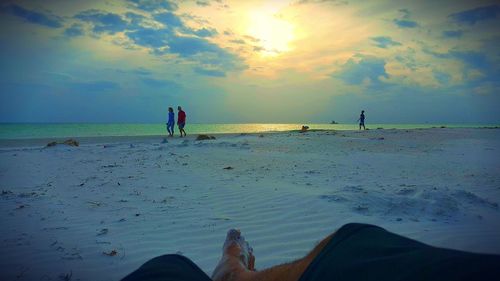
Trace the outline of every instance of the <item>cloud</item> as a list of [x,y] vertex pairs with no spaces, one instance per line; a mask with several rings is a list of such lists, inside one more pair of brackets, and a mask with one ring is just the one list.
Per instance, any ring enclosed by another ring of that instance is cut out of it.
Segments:
[[221,48],[217,45],[210,42],[204,39],[195,37],[177,36],[173,36],[169,41],[169,46],[171,52],[179,54],[180,56],[187,57],[206,52],[212,53],[224,56],[227,52]]
[[243,37],[248,40],[255,43],[260,42],[260,39],[253,37],[249,35],[244,35]]
[[403,28],[414,28],[418,26],[418,23],[414,21],[403,19],[394,19],[393,21],[398,27]]
[[409,19],[411,14],[409,10],[407,9],[399,9],[398,11],[402,13],[402,18],[405,19]]
[[253,51],[258,52],[265,51],[265,48],[261,46],[253,46]]
[[484,94],[497,94],[500,87],[500,69],[497,64],[491,61],[489,56],[482,52],[472,51],[459,51],[453,50],[447,54],[450,58],[457,59],[463,62],[465,66],[464,71],[464,75],[468,80],[464,87],[470,90],[470,92],[474,92]]
[[244,40],[240,39],[232,39],[234,40],[230,40],[229,42],[237,44],[246,44],[246,42]]
[[412,20],[410,20],[411,12],[407,9],[399,9],[398,11],[402,14],[401,18],[397,19],[393,19],[393,21],[398,27],[403,28],[414,28],[419,26],[418,23]]
[[217,45],[203,39],[192,37],[177,37],[177,40],[169,42],[170,52],[179,54],[182,57],[195,61],[204,67],[195,70],[196,73],[205,75],[221,77],[228,71],[238,71],[248,68],[239,56],[233,54]]
[[93,26],[93,31],[97,33],[105,33],[114,34],[123,31],[127,28],[128,24],[120,15],[92,9],[81,12],[74,17],[85,22],[90,22]]
[[391,37],[384,36],[380,36],[378,37],[374,37],[370,38],[377,44],[373,44],[376,46],[380,48],[387,48],[393,46],[398,46],[402,45],[402,44],[396,41],[393,41]]
[[171,31],[164,29],[158,29],[143,28],[132,31],[128,31],[124,33],[136,44],[145,47],[156,49],[166,47],[168,41],[168,37],[172,35]]
[[205,0],[200,0],[196,1],[196,4],[199,6],[204,6],[202,7],[209,6],[210,6],[210,2]]
[[442,35],[446,38],[458,38],[462,37],[463,33],[463,31],[459,30],[449,30],[447,31],[443,31]]
[[169,39],[169,51],[189,60],[197,62],[199,65],[203,65],[202,69],[195,70],[195,72],[201,74],[221,77],[226,71],[233,71],[246,69],[247,67],[239,56],[235,55],[213,43],[210,42],[203,38],[179,36],[175,36]]
[[193,30],[192,32],[193,34],[198,36],[201,37],[212,37],[218,34],[217,30],[212,28],[201,28],[203,29]]
[[435,70],[434,69],[433,74],[434,78],[442,85],[448,85],[451,79],[451,75],[447,74],[447,73]]
[[389,78],[388,74],[385,70],[385,60],[380,58],[360,55],[357,55],[347,61],[343,66],[341,71],[333,73],[332,77],[341,79],[341,80],[350,85],[360,85],[364,84],[371,88],[379,88],[386,83],[380,80],[382,77]]
[[[480,88],[482,94],[487,93],[494,94],[500,86],[500,81],[498,77],[500,77],[500,70],[497,64],[491,61],[491,58],[485,52],[471,51],[464,51],[452,50],[446,53],[437,53],[427,49],[423,49],[424,52],[438,58],[442,59],[457,60],[463,63],[464,67],[462,71],[465,79],[464,83],[461,86],[463,91],[472,92],[477,92]],[[441,82],[439,78],[434,75],[437,80]]]
[[190,34],[195,35],[199,37],[211,37],[218,34],[214,28],[204,27],[200,29],[195,30],[186,26],[180,17],[173,13],[169,12],[159,13],[154,15],[154,19],[159,22],[165,25],[165,29],[172,30],[172,33],[174,29],[185,34]]
[[394,58],[395,60],[399,62],[406,67],[411,70],[415,71],[417,68],[417,62],[415,58],[415,50],[408,48],[408,50],[401,55],[396,55]]
[[207,69],[200,67],[196,67],[192,70],[194,70],[194,72],[202,75],[216,77],[224,77],[226,76],[225,72],[220,70],[214,69]]
[[141,28],[141,25],[146,18],[146,17],[140,14],[135,13],[131,12],[127,12],[126,14],[125,12],[125,18],[130,21],[129,22],[128,28],[134,29]]
[[[144,47],[149,48],[152,54],[159,55],[163,55],[168,53],[175,54],[184,59],[203,65],[196,73],[220,77],[230,70],[236,70],[245,68],[240,58],[204,38],[218,33],[215,29],[207,28],[196,30],[191,29],[185,26],[179,17],[174,14],[166,11],[165,13],[157,14],[155,18],[167,25],[164,28],[158,29],[138,27],[134,30],[129,30],[124,33],[134,44]],[[196,37],[188,35],[197,35]]]
[[68,37],[74,37],[81,36],[85,33],[84,32],[81,25],[79,24],[73,24],[72,26],[66,29],[65,28],[64,35]]
[[62,21],[59,17],[38,12],[29,10],[21,6],[15,4],[11,4],[1,8],[1,11],[18,17],[22,19],[27,22],[41,25],[52,28],[58,28],[62,27]]
[[473,25],[478,22],[483,21],[494,19],[500,14],[500,5],[492,5],[488,6],[485,6],[472,9],[448,15],[451,19],[458,23]]
[[448,59],[450,58],[450,55],[447,53],[441,53],[435,52],[430,49],[426,47],[425,47],[421,50],[425,53],[433,56],[437,58]]
[[176,3],[172,1],[164,0],[129,0],[129,1],[135,8],[146,11],[151,12],[157,11],[160,10],[164,10],[173,11],[178,9],[178,7]]

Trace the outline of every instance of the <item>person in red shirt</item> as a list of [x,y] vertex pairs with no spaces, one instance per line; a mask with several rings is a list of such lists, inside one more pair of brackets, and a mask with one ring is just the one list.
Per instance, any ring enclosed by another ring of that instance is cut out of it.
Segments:
[[186,113],[182,110],[181,106],[178,106],[178,117],[177,122],[181,137],[183,137],[183,133],[185,137],[186,135],[186,133],[184,129],[186,120]]

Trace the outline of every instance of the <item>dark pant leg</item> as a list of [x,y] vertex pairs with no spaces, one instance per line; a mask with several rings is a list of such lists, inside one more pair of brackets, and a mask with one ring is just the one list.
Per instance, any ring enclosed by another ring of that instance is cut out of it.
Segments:
[[186,257],[174,254],[168,254],[170,255],[165,255],[154,258],[148,261],[139,268],[122,279],[122,281],[197,281],[212,281],[199,267]]
[[304,281],[378,281],[382,280],[387,281],[439,281],[500,280],[500,255],[478,254],[434,247],[419,242],[387,231],[382,228],[371,225],[361,224],[348,224],[338,230],[330,241],[309,266],[299,280]]

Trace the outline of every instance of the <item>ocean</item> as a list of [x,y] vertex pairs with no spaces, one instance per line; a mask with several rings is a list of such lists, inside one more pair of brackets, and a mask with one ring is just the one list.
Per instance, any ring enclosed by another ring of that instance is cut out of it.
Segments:
[[[43,139],[50,138],[81,137],[98,137],[121,136],[143,136],[166,135],[166,125],[161,123],[151,124],[134,124],[118,123],[114,124],[94,123],[29,123],[2,123],[0,126],[0,139],[6,140],[11,139]],[[311,129],[338,130],[354,130],[358,129],[358,124],[188,124],[185,129],[188,134],[208,134],[231,133],[247,133],[274,132],[294,130],[299,130],[303,125],[307,125]],[[382,128],[387,129],[410,129],[440,127],[444,126],[450,128],[492,127],[498,125],[484,124],[367,124],[367,128],[372,129]],[[177,135],[178,130],[175,127]]]

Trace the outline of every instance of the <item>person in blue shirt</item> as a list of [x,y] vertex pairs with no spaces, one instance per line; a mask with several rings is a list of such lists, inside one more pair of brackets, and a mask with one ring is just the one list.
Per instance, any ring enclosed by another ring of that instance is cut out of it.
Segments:
[[169,107],[168,110],[168,115],[167,130],[169,134],[169,136],[173,137],[174,133],[174,129],[175,119],[174,121],[175,115],[172,107]]

